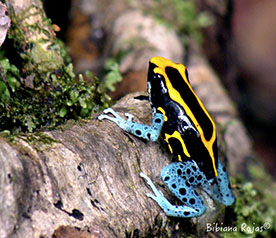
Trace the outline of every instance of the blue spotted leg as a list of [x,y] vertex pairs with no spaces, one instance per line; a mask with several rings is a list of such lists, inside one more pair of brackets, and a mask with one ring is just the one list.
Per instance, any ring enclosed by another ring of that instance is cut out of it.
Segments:
[[234,202],[234,197],[229,186],[229,180],[226,171],[220,162],[218,166],[218,175],[213,185],[207,180],[203,172],[202,172],[194,161],[188,161],[184,162],[178,162],[172,163],[162,169],[161,176],[162,179],[169,189],[184,205],[172,205],[155,186],[151,180],[144,173],[140,173],[141,177],[145,178],[147,182],[150,186],[154,194],[147,193],[146,195],[156,201],[168,216],[181,217],[185,217],[185,218],[201,216],[206,210],[206,206],[201,198],[195,190],[197,187],[201,187],[206,192],[215,200],[229,206]]
[[[123,119],[120,115],[110,108],[103,110],[103,114],[99,115],[98,120],[107,119],[116,123],[119,127],[128,132],[140,138],[142,138],[146,140],[150,140],[155,141],[157,140],[160,134],[164,121],[164,117],[162,113],[157,113],[153,114],[152,122],[152,126],[150,126],[138,123],[132,121],[134,117],[134,116],[128,113],[124,113],[128,120]],[[111,116],[106,114],[110,114],[114,116]]]
[[196,193],[195,188],[200,186],[204,183],[209,184],[203,172],[202,173],[196,163],[191,161],[186,162],[174,162],[163,168],[161,173],[161,177],[164,182],[170,190],[184,205],[172,205],[155,186],[151,180],[144,174],[140,172],[140,176],[146,179],[147,182],[150,186],[154,194],[147,193],[147,196],[155,200],[168,216],[181,217],[185,217],[185,218],[201,216],[205,212],[206,208],[204,203],[200,196]]

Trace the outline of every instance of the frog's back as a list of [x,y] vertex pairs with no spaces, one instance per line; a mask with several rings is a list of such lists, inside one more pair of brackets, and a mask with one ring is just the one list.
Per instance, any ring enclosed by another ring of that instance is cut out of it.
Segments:
[[172,154],[180,161],[191,160],[196,161],[201,170],[206,174],[207,179],[216,177],[217,173],[216,167],[217,165],[217,153],[216,130],[214,122],[200,100],[194,92],[189,82],[187,68],[181,64],[176,64],[168,60],[161,57],[154,57],[150,62],[148,77],[148,82],[151,88],[150,92],[150,99],[153,109],[160,112],[164,115],[165,119],[164,125],[162,129],[162,134],[167,143]]

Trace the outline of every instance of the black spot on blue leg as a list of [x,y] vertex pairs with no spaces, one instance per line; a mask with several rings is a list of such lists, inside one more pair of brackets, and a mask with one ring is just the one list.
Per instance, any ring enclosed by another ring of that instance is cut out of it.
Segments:
[[189,201],[190,204],[194,205],[195,203],[195,199],[193,198],[192,197]]
[[160,124],[161,123],[161,119],[157,118],[156,118],[154,122]]
[[184,188],[180,188],[179,191],[180,194],[184,196],[185,194],[186,196],[186,189]]
[[138,136],[142,134],[140,130],[136,130],[135,132],[137,136],[138,134]]

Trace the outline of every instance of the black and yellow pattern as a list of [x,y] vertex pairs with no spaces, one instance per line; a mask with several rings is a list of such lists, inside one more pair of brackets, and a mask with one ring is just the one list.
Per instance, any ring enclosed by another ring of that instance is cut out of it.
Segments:
[[201,170],[206,174],[207,180],[217,176],[217,152],[216,129],[214,122],[201,101],[193,90],[189,82],[187,68],[181,64],[176,64],[169,60],[161,57],[155,57],[150,60],[148,78],[151,88],[151,96],[150,101],[155,110],[162,113],[165,118],[162,134],[167,143],[172,154],[176,156],[179,161],[192,160],[196,161]]

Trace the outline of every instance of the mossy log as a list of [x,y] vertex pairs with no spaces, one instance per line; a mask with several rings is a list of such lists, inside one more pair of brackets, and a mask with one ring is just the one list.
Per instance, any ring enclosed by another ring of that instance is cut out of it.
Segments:
[[26,75],[36,73],[36,77],[42,78],[64,67],[64,63],[60,52],[60,48],[56,43],[56,39],[55,34],[50,22],[47,18],[40,0],[24,0],[20,1],[10,0],[6,2],[12,23],[9,35],[14,39],[14,44],[20,53],[20,55],[25,62],[24,69]]

